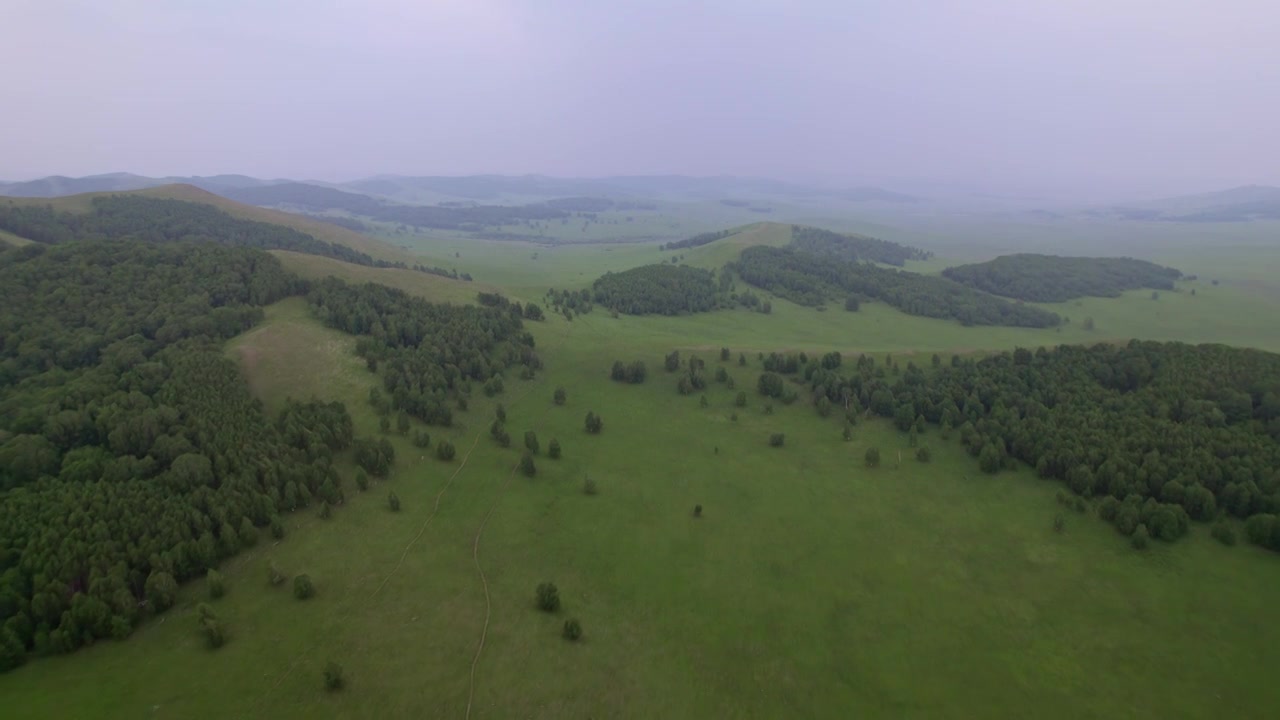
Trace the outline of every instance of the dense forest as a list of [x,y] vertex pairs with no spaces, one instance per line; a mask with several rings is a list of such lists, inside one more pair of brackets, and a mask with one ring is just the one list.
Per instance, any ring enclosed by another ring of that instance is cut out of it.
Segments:
[[436,424],[450,424],[454,406],[463,408],[472,382],[483,382],[486,394],[502,393],[502,373],[518,366],[529,374],[540,365],[521,318],[542,316],[538,306],[503,303],[498,307],[436,305],[376,284],[351,287],[331,277],[312,286],[285,271],[276,258],[257,249],[212,243],[116,241],[62,241],[55,245],[34,244],[0,253],[0,592],[0,670],[14,667],[30,652],[64,652],[105,637],[124,637],[145,616],[171,606],[179,583],[202,574],[258,539],[262,527],[281,537],[280,514],[319,502],[323,512],[344,501],[342,481],[330,458],[349,448],[358,464],[374,476],[386,475],[395,453],[387,439],[356,439],[351,418],[341,403],[290,403],[272,419],[250,395],[236,365],[224,356],[223,342],[259,322],[265,305],[302,292],[323,322],[359,336],[356,349],[383,381],[386,408]]
[[932,257],[932,253],[912,247],[867,236],[843,234],[809,226],[792,226],[792,248],[811,254],[829,256],[852,262],[874,262],[902,267],[907,260],[926,260]]
[[1178,270],[1131,258],[1105,258],[1069,257],[1035,254],[1016,254],[997,257],[987,262],[948,268],[941,272],[943,276],[985,292],[1032,302],[1062,302],[1086,296],[1115,297],[1128,290],[1144,288],[1173,290],[1175,281],[1183,274]]
[[430,424],[451,426],[453,408],[461,398],[469,394],[471,381],[485,383],[489,395],[501,391],[504,373],[521,365],[529,371],[540,368],[532,336],[523,330],[522,319],[526,310],[516,303],[500,307],[476,307],[433,303],[373,282],[353,287],[331,277],[314,285],[307,298],[316,315],[327,325],[361,337],[357,344],[357,353],[382,376],[383,386],[390,398],[390,407]]
[[187,243],[99,242],[20,247],[0,254],[0,516],[0,670],[19,664],[27,652],[65,652],[98,638],[126,636],[143,615],[172,605],[177,583],[200,574],[259,538],[257,528],[277,524],[276,514],[314,502],[341,503],[342,488],[329,456],[352,442],[351,420],[342,406],[292,405],[273,423],[249,394],[236,366],[223,355],[221,342],[260,320],[263,305],[304,289],[272,256],[254,249]]
[[949,279],[879,267],[869,263],[848,262],[789,249],[759,246],[745,249],[731,268],[746,282],[803,305],[822,305],[834,296],[846,299],[851,293],[863,299],[882,301],[908,314],[956,320],[966,325],[1000,325],[1026,327],[1049,327],[1057,325],[1061,320],[1058,315],[1035,307],[1018,304],[973,289]]
[[136,240],[153,243],[206,241],[235,246],[287,250],[329,257],[361,265],[380,267],[408,267],[403,263],[392,263],[375,260],[368,255],[345,246],[320,240],[310,235],[281,225],[238,219],[211,205],[132,195],[111,195],[93,198],[91,212],[80,214],[54,211],[50,206],[35,206],[0,203],[0,229],[40,243],[53,244],[75,241]]
[[608,272],[593,283],[593,296],[595,303],[623,313],[637,315],[651,314],[674,315],[714,310],[717,305],[717,284],[713,273],[707,270],[669,264],[657,264],[643,266],[616,273]]
[[1142,530],[1154,538],[1172,540],[1186,532],[1190,520],[1212,521],[1226,515],[1244,520],[1250,541],[1280,551],[1280,380],[1280,355],[1221,346],[1131,341],[1128,345],[1063,346],[1053,350],[1018,350],[977,361],[957,359],[927,371],[912,365],[892,379],[868,357],[860,357],[853,367],[814,358],[775,366],[781,372],[801,372],[817,400],[838,404],[853,415],[865,409],[893,420],[901,430],[920,433],[933,423],[956,432],[985,472],[995,472],[1017,460],[1035,467],[1040,476],[1060,480],[1079,496],[1098,499],[1098,513],[1126,535]]

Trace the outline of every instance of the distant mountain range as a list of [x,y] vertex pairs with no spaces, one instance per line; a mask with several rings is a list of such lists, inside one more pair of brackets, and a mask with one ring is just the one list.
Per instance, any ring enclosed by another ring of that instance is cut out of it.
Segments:
[[1243,222],[1255,220],[1280,220],[1280,187],[1251,185],[1220,191],[1161,199],[1147,202],[1100,208],[1092,208],[1085,211],[1087,216],[1127,220],[1191,223],[1212,222]]
[[768,179],[725,177],[650,176],[626,176],[595,178],[559,178],[537,175],[511,176],[496,175],[411,177],[384,175],[343,183],[256,178],[240,175],[148,177],[127,173],[114,173],[77,178],[54,176],[21,182],[0,183],[0,195],[23,197],[52,197],[91,192],[127,191],[171,184],[187,184],[240,200],[245,190],[287,185],[326,188],[408,204],[435,204],[443,202],[466,201],[488,204],[519,204],[564,197],[602,197],[614,199],[679,199],[688,200],[824,198],[862,203],[916,203],[916,197],[876,187],[824,188]]

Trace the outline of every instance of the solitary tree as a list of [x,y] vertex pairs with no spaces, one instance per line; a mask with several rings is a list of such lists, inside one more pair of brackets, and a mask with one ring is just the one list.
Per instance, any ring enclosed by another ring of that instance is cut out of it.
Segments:
[[532,477],[536,475],[536,469],[532,452],[526,451],[522,454],[519,466],[521,472],[528,477]]
[[308,575],[304,574],[300,574],[294,578],[294,596],[298,599],[303,600],[311,598],[315,592],[314,587]]
[[700,504],[696,504],[693,511],[694,518],[700,518],[702,515],[702,507]]
[[319,517],[322,519],[330,519],[332,514],[332,506],[326,501],[322,503],[321,508],[319,512]]
[[549,458],[554,459],[559,459],[561,456],[561,447],[557,439],[554,438],[549,442],[548,453]]
[[583,487],[583,493],[590,496],[596,495],[598,492],[598,487],[595,480],[588,476],[584,478]]
[[842,437],[844,441],[850,441],[853,437],[853,433],[852,426],[846,422],[843,428]]
[[879,466],[881,461],[880,452],[877,447],[870,447],[866,452],[864,458],[866,466],[870,468],[875,468]]
[[562,406],[566,403],[567,395],[566,391],[564,387],[557,387],[554,392],[553,399],[555,405]]
[[560,600],[557,587],[552,582],[543,582],[538,585],[536,589],[536,596],[538,608],[546,612],[556,612],[560,607]]
[[388,496],[388,501],[391,511],[396,512],[400,511],[400,501],[398,497],[394,492],[390,492]]
[[495,409],[495,413],[497,420],[501,422],[505,422],[506,418],[506,414],[504,406],[500,402]]
[[438,459],[442,461],[451,461],[455,456],[456,451],[454,445],[448,441],[440,441],[436,447],[436,454]]
[[178,587],[176,580],[167,572],[159,570],[154,570],[147,579],[145,585],[145,592],[149,606],[157,612],[162,612],[174,604]]
[[524,435],[524,441],[526,448],[530,453],[535,454],[539,453],[540,446],[535,432],[531,430],[527,430]]
[[270,523],[270,530],[273,538],[279,540],[285,538],[286,531],[281,519],[277,516],[272,516]]
[[739,391],[735,399],[735,405],[738,407],[745,407],[747,400],[747,395],[745,391]]
[[720,351],[720,361],[729,361],[731,356],[730,350],[726,347],[722,347]]
[[931,462],[931,453],[929,448],[926,444],[921,446],[916,449],[916,458],[919,462],[926,463]]
[[357,469],[355,476],[355,481],[359,490],[363,491],[368,489],[369,485],[369,479],[367,473],[362,469]]
[[785,442],[785,435],[782,433],[774,433],[770,435],[769,442],[770,446],[775,447],[782,447]]
[[345,685],[344,672],[342,666],[331,661],[327,663],[323,672],[324,686],[326,690],[333,691],[341,689]]
[[708,407],[709,403],[707,398],[705,394],[700,396],[700,407],[704,408]]
[[602,418],[594,413],[593,411],[589,411],[586,416],[585,423],[585,428],[589,434],[598,434],[602,431],[603,423]]
[[582,628],[580,622],[576,619],[569,619],[564,624],[562,632],[564,638],[570,641],[577,641],[582,636]]
[[421,448],[427,448],[430,443],[430,437],[429,433],[423,430],[419,430],[414,435],[413,442],[416,447]]

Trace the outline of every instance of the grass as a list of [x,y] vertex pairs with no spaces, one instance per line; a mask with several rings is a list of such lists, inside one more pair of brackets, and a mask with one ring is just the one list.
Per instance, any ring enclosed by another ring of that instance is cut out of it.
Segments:
[[395,268],[376,268],[348,263],[325,257],[290,251],[275,250],[271,253],[278,257],[287,269],[305,278],[316,279],[333,276],[350,283],[374,282],[403,290],[409,293],[436,302],[471,303],[476,302],[476,295],[482,291],[499,292],[499,288],[483,283],[464,281],[412,270]]
[[20,247],[31,243],[32,241],[18,236],[4,230],[0,230],[0,243],[4,243],[16,247]]
[[[1164,717],[1261,716],[1280,699],[1269,672],[1280,663],[1280,628],[1266,621],[1280,600],[1274,556],[1248,547],[1222,548],[1198,525],[1189,539],[1140,554],[1097,518],[1069,513],[1065,534],[1052,531],[1057,486],[1023,471],[984,476],[956,444],[926,433],[935,462],[916,464],[903,436],[880,422],[863,422],[847,444],[835,419],[822,420],[801,402],[768,415],[751,389],[760,366],[728,368],[751,402],[737,411],[725,386],[708,388],[709,407],[677,394],[660,361],[674,340],[684,345],[775,347],[785,343],[896,348],[902,316],[836,311],[823,313],[778,303],[774,316],[740,313],[675,318],[610,318],[603,313],[533,324],[548,369],[534,381],[509,380],[504,402],[512,435],[536,429],[544,449],[554,436],[565,446],[563,460],[538,457],[536,479],[512,473],[520,452],[497,448],[486,435],[493,403],[478,397],[456,428],[430,431],[458,446],[459,460],[442,464],[398,437],[394,477],[362,495],[346,482],[349,502],[325,522],[310,510],[287,517],[289,536],[277,545],[267,540],[222,567],[229,594],[212,604],[231,634],[224,649],[208,652],[195,629],[194,604],[204,599],[200,581],[183,588],[180,605],[123,643],[105,642],[66,657],[42,659],[0,678],[7,717],[463,717],[470,699],[473,717]],[[288,395],[342,399],[353,410],[360,434],[377,432],[364,397],[373,379],[350,354],[351,339],[318,326],[296,298],[271,307],[266,323],[228,345],[269,408]],[[267,563],[313,578],[318,595],[303,604],[265,581]],[[613,359],[644,359],[651,369],[648,384],[628,387],[606,379]],[[932,343],[983,346],[1008,338],[939,323]],[[551,616],[534,608],[534,587],[546,579],[558,584],[564,609]],[[325,693],[320,672],[330,658],[346,668],[347,689]],[[585,632],[578,644],[559,637],[565,617],[580,618]],[[604,416],[604,433],[587,436],[581,424],[588,409]],[[882,468],[864,469],[862,455],[873,444],[883,451]],[[836,337],[833,317],[865,332]],[[471,667],[486,618],[488,630],[471,685]],[[557,385],[569,389],[564,408],[550,402]],[[580,492],[586,474],[598,481],[598,496]],[[401,513],[385,507],[390,488],[402,499]],[[772,432],[786,432],[785,448],[768,447]],[[477,571],[477,559],[487,581],[489,606]]]

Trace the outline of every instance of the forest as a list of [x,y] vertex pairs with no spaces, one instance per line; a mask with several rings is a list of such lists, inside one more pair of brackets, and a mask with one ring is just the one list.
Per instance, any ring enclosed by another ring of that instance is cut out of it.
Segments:
[[406,264],[381,261],[345,246],[320,240],[310,235],[281,225],[238,219],[211,205],[133,195],[110,195],[92,198],[92,211],[80,214],[56,211],[50,206],[16,205],[11,202],[0,204],[0,229],[39,243],[54,244],[76,241],[135,240],[153,243],[184,242],[209,242],[268,250],[288,250],[329,257],[365,266],[406,268]]
[[127,636],[142,616],[167,609],[180,582],[199,575],[258,539],[257,527],[278,526],[277,514],[314,503],[341,503],[342,485],[329,457],[353,441],[350,419],[341,405],[293,404],[273,423],[251,397],[237,367],[223,356],[221,342],[260,320],[263,305],[303,290],[302,282],[284,271],[275,257],[254,249],[187,243],[99,242],[20,247],[0,254],[0,486],[4,490],[0,532],[0,670],[20,664],[28,652],[66,652],[100,638]]
[[866,300],[878,300],[909,314],[955,320],[965,325],[998,325],[1024,327],[1053,327],[1062,321],[1058,315],[1039,308],[1018,304],[973,289],[949,279],[819,256],[791,249],[759,246],[745,249],[731,268],[746,282],[803,305],[818,306],[837,296],[847,303],[847,296],[852,294]]
[[815,255],[825,255],[852,262],[873,262],[902,267],[907,260],[928,260],[933,253],[897,243],[861,235],[842,234],[819,228],[792,225],[792,248]]
[[1131,258],[1071,257],[1036,254],[1012,254],[998,257],[986,262],[947,268],[941,273],[945,277],[985,292],[1031,302],[1063,302],[1082,297],[1115,297],[1128,290],[1146,288],[1171,291],[1182,274],[1178,270]]
[[1018,460],[1034,467],[1040,476],[1064,482],[1075,495],[1098,500],[1098,514],[1127,536],[1139,533],[1170,541],[1185,533],[1191,520],[1211,522],[1227,516],[1243,520],[1249,540],[1266,548],[1280,549],[1280,355],[1224,346],[1132,341],[1126,345],[1062,346],[1052,350],[1014,350],[976,361],[957,358],[928,370],[909,363],[904,373],[894,364],[890,376],[869,357],[861,356],[852,368],[812,359],[777,365],[780,372],[801,372],[815,399],[837,404],[853,417],[864,409],[892,420],[914,438],[936,424],[946,433],[954,431],[985,472],[996,472]]
[[656,314],[673,315],[710,311],[717,307],[717,285],[714,274],[707,270],[663,263],[642,266],[616,273],[608,272],[593,283],[594,302],[618,312],[634,315]]
[[517,303],[504,303],[500,306],[480,307],[432,303],[399,290],[372,283],[352,287],[332,277],[314,284],[306,299],[318,318],[327,325],[360,337],[356,349],[371,370],[379,372],[390,399],[389,409],[402,411],[430,425],[451,426],[454,407],[464,406],[473,381],[485,384],[488,395],[501,392],[504,373],[522,367],[527,374],[541,367],[532,336],[522,328],[525,309]]
[[333,454],[351,448],[358,464],[375,476],[386,475],[395,453],[388,441],[354,438],[351,419],[342,404],[289,403],[277,418],[268,418],[223,350],[222,342],[259,322],[265,305],[302,292],[324,323],[359,336],[357,351],[381,377],[391,409],[433,424],[450,425],[454,406],[464,410],[472,381],[483,382],[487,394],[502,392],[502,373],[518,367],[529,374],[540,366],[530,335],[522,330],[522,317],[542,315],[537,306],[508,303],[499,308],[433,304],[381,285],[349,286],[331,277],[312,286],[286,272],[275,257],[253,248],[207,243],[102,240],[29,245],[0,253],[0,490],[0,670],[20,664],[28,653],[65,652],[100,638],[127,636],[141,618],[171,606],[179,583],[203,574],[258,539],[262,527],[281,537],[279,514],[319,503],[323,513],[344,501],[342,481],[332,462]]

